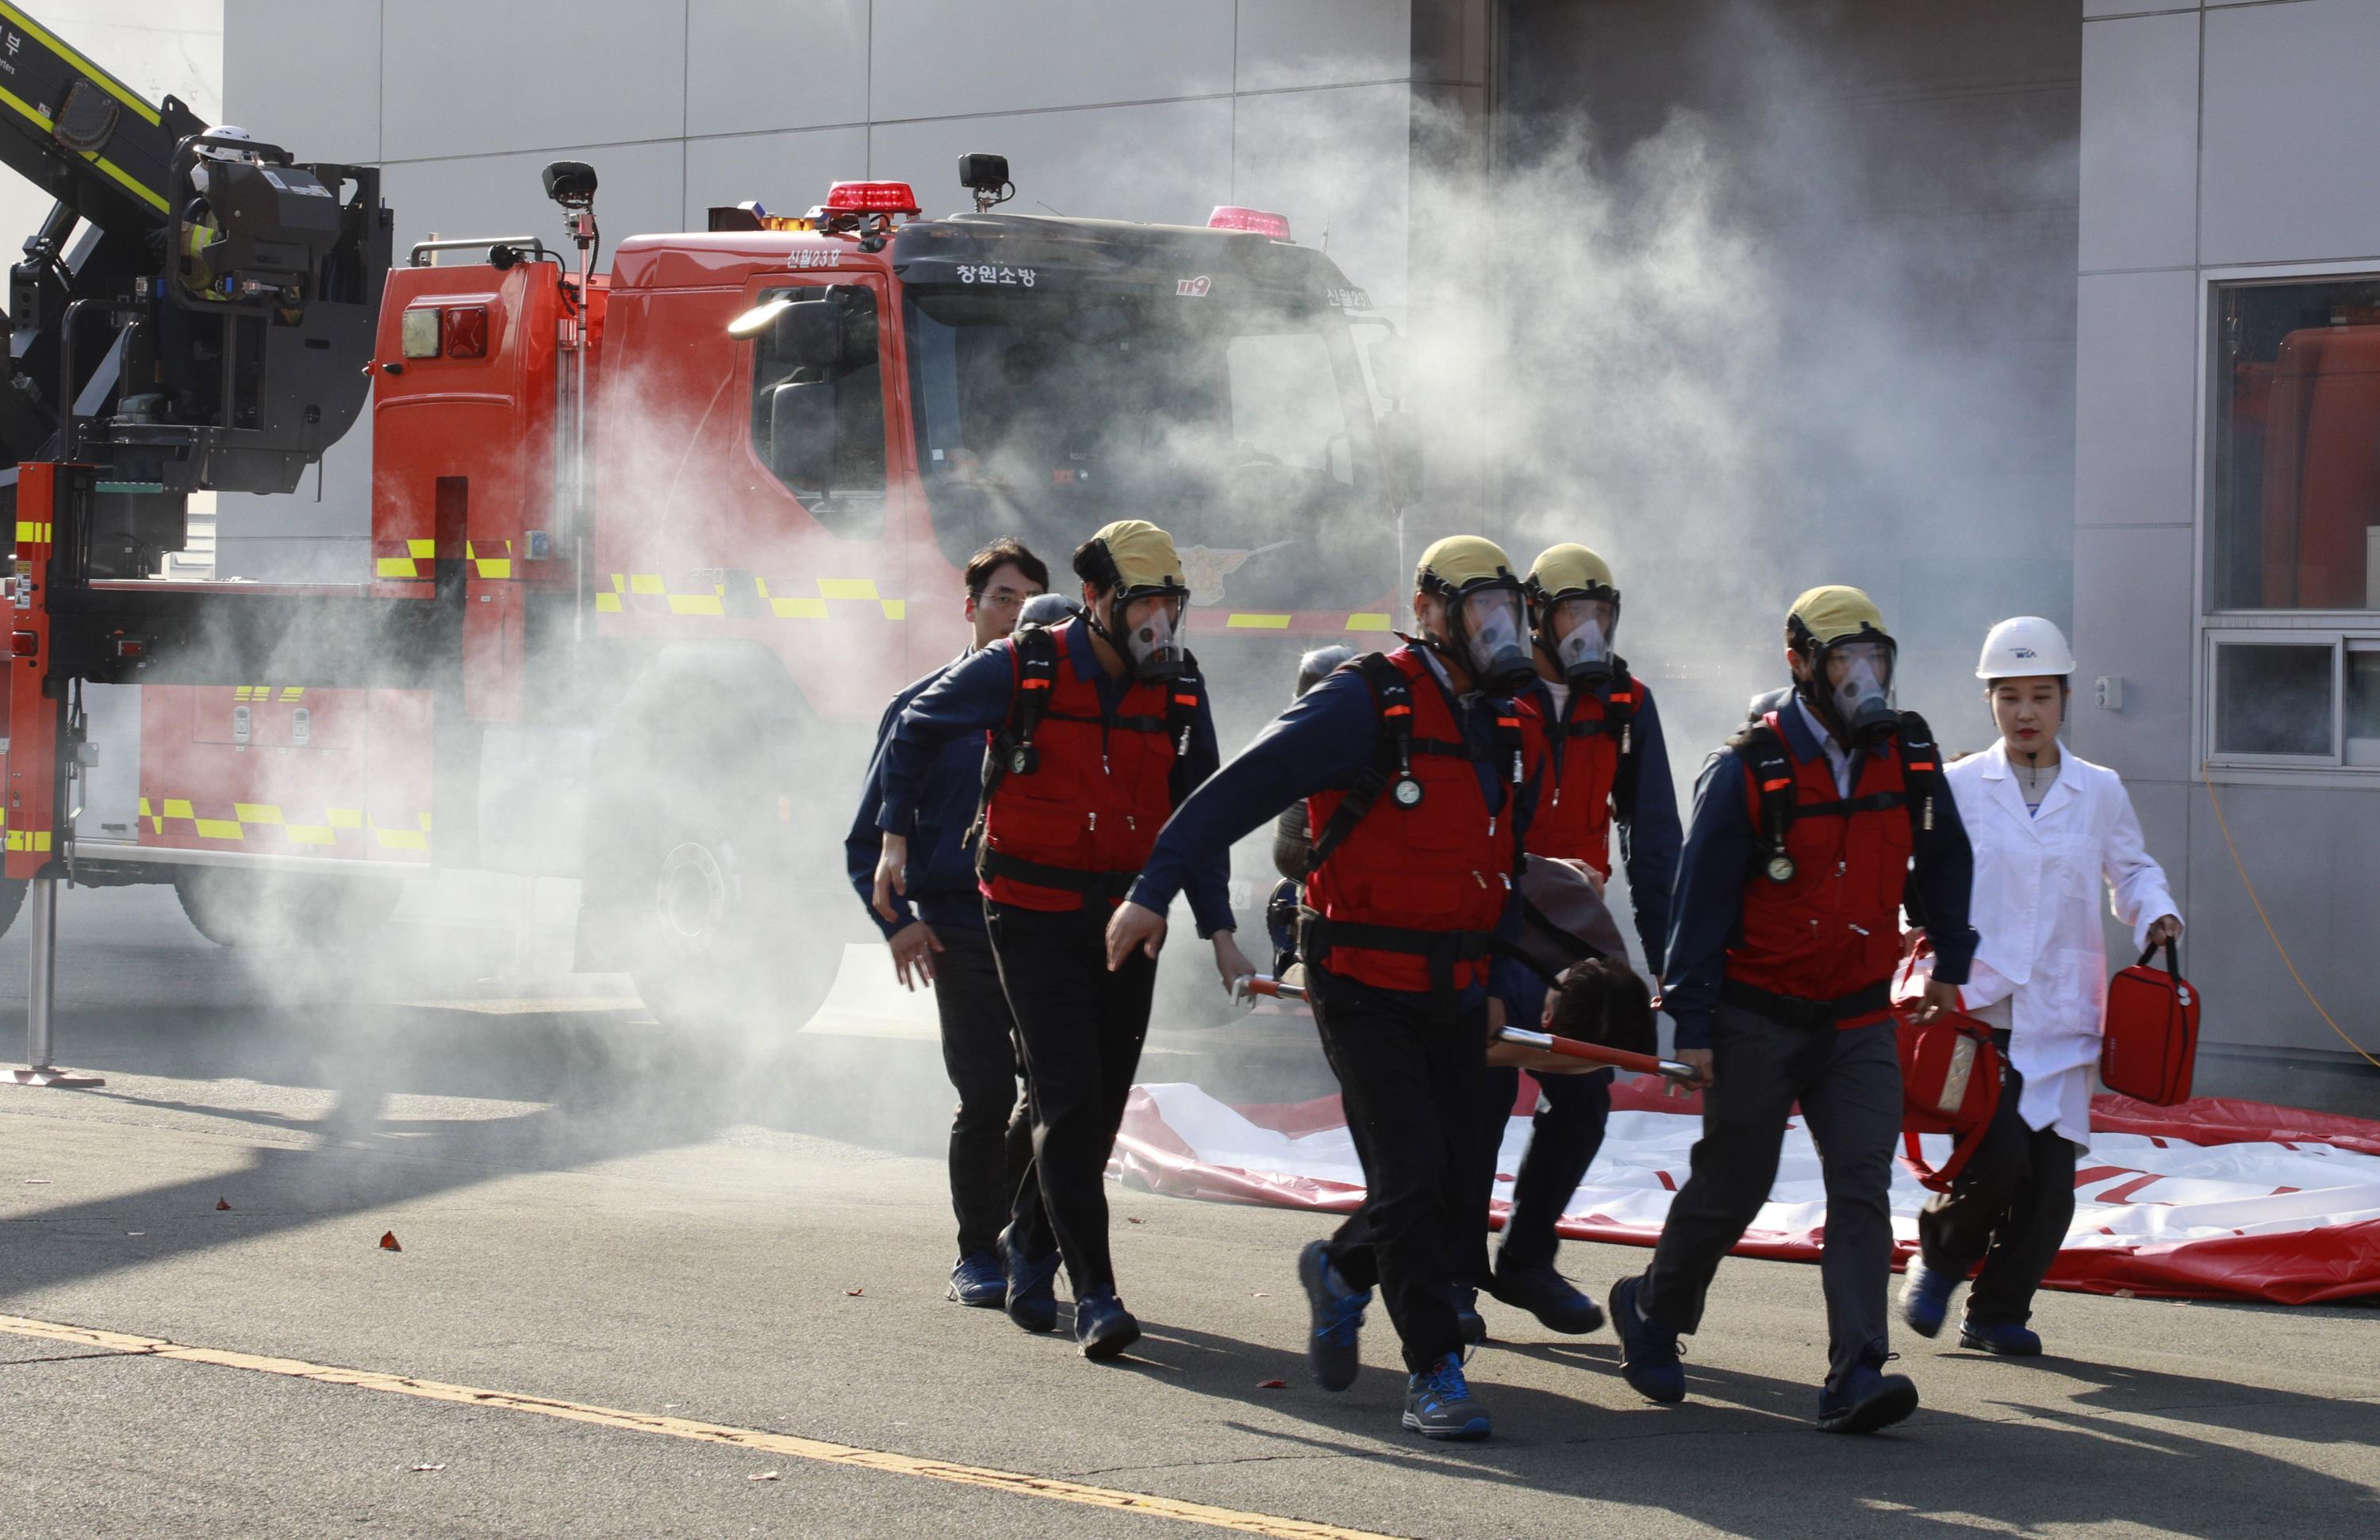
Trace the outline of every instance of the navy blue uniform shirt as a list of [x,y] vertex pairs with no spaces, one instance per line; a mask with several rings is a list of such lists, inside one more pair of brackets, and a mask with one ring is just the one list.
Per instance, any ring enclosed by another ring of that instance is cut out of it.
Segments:
[[[1175,810],[1130,895],[1132,901],[1161,913],[1210,853],[1222,852],[1293,803],[1321,791],[1345,791],[1370,766],[1378,751],[1378,712],[1372,688],[1356,670],[1342,667],[1316,685]],[[1493,706],[1476,696],[1451,704],[1454,717],[1479,759],[1476,769],[1490,812],[1503,817],[1512,802],[1507,760],[1493,751]],[[1543,988],[1524,965],[1500,957],[1491,965],[1492,988],[1512,1013],[1536,989],[1540,1001]],[[1500,934],[1518,935],[1517,892],[1499,926]],[[1514,816],[1516,842],[1524,831],[1531,797],[1522,797]],[[1446,687],[1434,666],[1417,688]],[[1520,1025],[1535,1026],[1535,1008]]]
[[[923,819],[929,803],[929,779],[953,740],[970,740],[979,759],[986,733],[1006,723],[1016,685],[1012,642],[1002,639],[961,661],[909,700],[892,723],[880,752],[881,804],[875,816],[879,830],[904,834]],[[1167,893],[1187,888],[1198,935],[1236,928],[1228,899],[1228,850],[1219,845]],[[1103,715],[1113,716],[1132,682],[1111,678],[1099,662],[1087,624],[1078,617],[1054,629],[1077,676],[1093,682]],[[1211,714],[1203,692],[1186,752],[1176,761],[1175,786],[1196,787],[1214,772],[1220,758]]]
[[[1630,751],[1620,758],[1610,796],[1635,927],[1645,955],[1647,973],[1656,979],[1662,974],[1670,926],[1671,896],[1679,864],[1682,834],[1670,767],[1658,713],[1651,692],[1636,680],[1637,699],[1630,723]],[[1550,692],[1541,678],[1534,686],[1540,713],[1548,722],[1558,720]],[[1597,693],[1608,701],[1609,685]]]
[[[1675,1024],[1678,1049],[1706,1049],[1725,973],[1725,952],[1739,930],[1743,891],[1750,876],[1759,830],[1747,805],[1744,762],[1730,749],[1713,753],[1701,772],[1679,870],[1663,992],[1664,1007]],[[1972,849],[1947,784],[1935,795],[1933,829],[1915,835],[1915,879],[1936,959],[1933,977],[1949,984],[1963,984],[1978,940],[1968,923],[1973,867]],[[1802,711],[1789,707],[1777,714],[1798,760],[1823,759],[1823,748]],[[1855,752],[1851,764],[1855,786],[1864,756]]]
[[965,841],[977,807],[985,745],[981,735],[959,735],[947,741],[927,770],[914,826],[898,831],[909,836],[905,894],[892,894],[899,918],[887,922],[873,907],[874,875],[880,849],[880,812],[882,806],[885,748],[893,726],[911,701],[966,660],[964,655],[915,681],[893,697],[881,718],[859,806],[845,842],[847,872],[870,917],[887,938],[920,917],[932,927],[960,927],[980,932],[985,928],[972,846]]

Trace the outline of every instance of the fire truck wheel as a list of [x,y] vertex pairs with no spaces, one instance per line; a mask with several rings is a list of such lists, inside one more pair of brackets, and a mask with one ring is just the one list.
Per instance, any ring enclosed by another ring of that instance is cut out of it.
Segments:
[[210,941],[225,947],[333,947],[352,944],[369,937],[387,920],[403,891],[402,880],[346,878],[188,866],[176,872],[174,884],[178,902],[196,930]]
[[832,975],[831,958],[822,963],[825,926],[797,923],[797,897],[781,875],[786,863],[752,856],[754,842],[720,830],[680,828],[654,843],[642,961],[633,973],[641,997],[658,1020],[673,1027],[712,1029],[749,1024],[797,1024],[808,1018]]
[[27,880],[0,879],[0,937],[5,937],[12,927],[23,905],[30,885]]

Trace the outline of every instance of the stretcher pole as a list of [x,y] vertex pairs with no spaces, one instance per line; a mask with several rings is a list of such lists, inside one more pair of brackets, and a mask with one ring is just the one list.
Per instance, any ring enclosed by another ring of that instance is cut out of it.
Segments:
[[[1658,1076],[1688,1085],[1697,1077],[1695,1070],[1682,1062],[1512,1026],[1504,1026],[1497,1030],[1498,1039],[1509,1044]],[[1250,974],[1234,982],[1234,1000],[1245,1004],[1258,997],[1305,1000],[1307,995],[1300,985],[1283,983],[1267,976]]]

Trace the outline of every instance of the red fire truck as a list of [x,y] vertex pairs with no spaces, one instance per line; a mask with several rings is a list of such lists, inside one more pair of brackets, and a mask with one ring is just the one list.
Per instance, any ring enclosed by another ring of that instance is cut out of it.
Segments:
[[[579,967],[629,973],[665,1018],[734,1008],[803,1019],[856,911],[838,851],[869,727],[890,694],[964,645],[958,566],[989,538],[1020,536],[1063,578],[1072,548],[1110,517],[1149,516],[1174,530],[1195,591],[1194,633],[1232,731],[1278,709],[1294,646],[1384,640],[1402,563],[1396,509],[1416,460],[1402,413],[1375,417],[1373,391],[1402,393],[1366,296],[1274,215],[1219,208],[1204,228],[1002,214],[1006,163],[962,158],[976,212],[926,220],[906,185],[844,181],[803,218],[719,208],[708,231],[630,237],[598,273],[594,170],[571,162],[546,170],[576,253],[521,237],[424,243],[396,268],[370,168],[296,165],[276,146],[211,142],[175,103],[153,110],[50,39],[58,86],[5,148],[67,190],[43,252],[15,270],[13,318],[51,349],[18,366],[48,416],[13,435],[18,547],[7,751],[6,874],[16,883],[172,881],[199,928],[218,940],[336,939],[387,915],[406,878],[457,868],[580,878]],[[148,576],[181,539],[186,494],[207,487],[285,491],[367,402],[373,418],[372,570],[346,587],[172,582]],[[131,177],[87,175],[131,152],[106,134],[69,143],[55,102],[97,79],[115,107],[107,131],[148,156]],[[200,180],[224,241],[201,268],[157,271],[155,229],[185,249]]]

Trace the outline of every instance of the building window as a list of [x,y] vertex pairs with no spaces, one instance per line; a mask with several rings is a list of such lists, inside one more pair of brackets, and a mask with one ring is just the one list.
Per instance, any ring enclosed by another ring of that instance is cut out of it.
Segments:
[[[2261,282],[2219,285],[2215,293],[2212,464],[2208,500],[2208,600],[2213,611],[2380,611],[2380,277],[2358,276],[2281,283]],[[2279,660],[2261,659],[2254,666],[2283,667]]]
[[2333,739],[2338,643],[2302,641],[2293,633],[2281,633],[2288,639],[2216,640],[2214,649],[2216,689],[2215,757],[2227,761],[2284,760],[2320,763],[2338,763]]
[[2351,273],[2218,282],[2212,289],[2207,475],[2204,508],[2204,745],[2207,763],[2252,771],[2380,771],[2380,274]]

